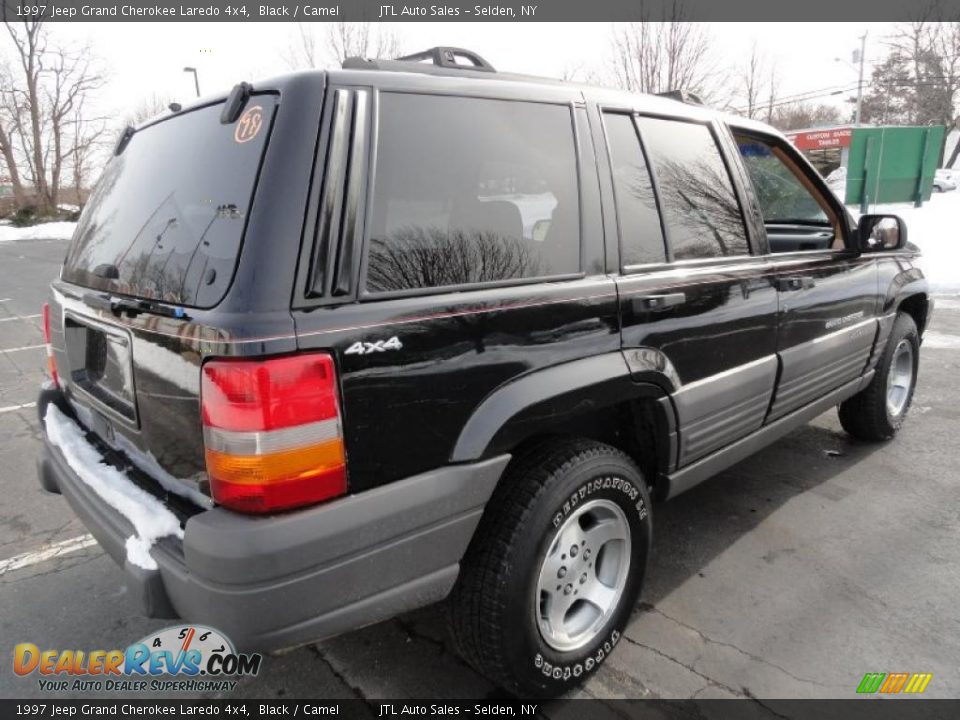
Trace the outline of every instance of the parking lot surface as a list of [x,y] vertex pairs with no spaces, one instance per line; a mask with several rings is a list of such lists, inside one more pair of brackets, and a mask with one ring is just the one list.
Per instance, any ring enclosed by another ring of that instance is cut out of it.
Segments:
[[[654,507],[655,547],[642,600],[619,647],[578,695],[602,698],[849,698],[866,672],[933,672],[926,697],[960,697],[960,506],[957,502],[960,416],[960,298],[941,298],[922,352],[919,386],[908,422],[896,441],[875,445],[852,442],[841,430],[834,411],[675,500]],[[125,589],[121,570],[93,543],[62,498],[41,491],[34,476],[40,429],[33,404],[46,365],[39,310],[66,250],[64,241],[0,242],[0,566],[0,654],[0,697],[44,697],[35,677],[15,677],[10,664],[14,643],[31,642],[42,648],[120,649],[171,622],[143,619]],[[440,608],[429,608],[328,641],[266,659],[259,676],[241,681],[231,698],[396,698],[495,698],[500,692],[451,653]]]

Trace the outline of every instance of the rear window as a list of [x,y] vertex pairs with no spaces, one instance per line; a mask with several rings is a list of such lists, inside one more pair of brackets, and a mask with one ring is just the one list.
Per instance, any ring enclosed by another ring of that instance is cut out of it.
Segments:
[[83,213],[64,266],[63,279],[74,284],[125,295],[154,299],[179,305],[206,308],[218,304],[228,288],[236,264],[276,101],[275,96],[254,96],[238,122],[227,125],[219,123],[220,104],[177,115],[136,132],[123,152],[110,160]]
[[367,265],[366,289],[377,292],[449,286],[576,273],[580,267],[579,199],[575,148],[570,108],[565,106],[483,99],[383,93],[380,103],[378,148]]

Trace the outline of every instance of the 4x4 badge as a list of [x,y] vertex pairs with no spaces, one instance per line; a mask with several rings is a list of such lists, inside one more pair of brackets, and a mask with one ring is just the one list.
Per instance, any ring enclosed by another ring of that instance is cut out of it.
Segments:
[[400,350],[404,346],[396,335],[387,340],[383,340],[372,342],[354,342],[345,352],[345,354],[355,354],[362,355],[391,350]]

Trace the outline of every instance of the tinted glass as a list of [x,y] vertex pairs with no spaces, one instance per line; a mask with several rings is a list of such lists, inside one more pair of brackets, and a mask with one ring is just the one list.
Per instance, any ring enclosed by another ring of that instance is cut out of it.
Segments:
[[829,225],[829,220],[819,203],[789,167],[785,164],[771,147],[761,141],[747,138],[737,138],[738,145],[745,165],[751,177],[765,223],[788,223]]
[[629,115],[607,114],[604,119],[609,144],[621,239],[622,265],[663,262],[666,258],[659,215],[649,173],[632,119]]
[[69,282],[115,293],[155,299],[187,306],[211,307],[220,301],[229,285],[238,254],[275,103],[271,96],[259,96],[249,100],[242,129],[238,123],[224,125],[219,122],[220,105],[178,115],[135,133],[124,151],[110,160],[84,211],[65,262],[63,278]]
[[706,125],[668,120],[640,117],[637,121],[643,141],[658,181],[660,201],[669,241],[676,260],[745,254],[749,253],[745,229],[730,177],[710,129]]
[[380,98],[379,133],[367,267],[367,288],[372,291],[389,291],[477,283],[579,272],[579,209],[577,172],[570,111],[567,107],[505,101],[384,93]]

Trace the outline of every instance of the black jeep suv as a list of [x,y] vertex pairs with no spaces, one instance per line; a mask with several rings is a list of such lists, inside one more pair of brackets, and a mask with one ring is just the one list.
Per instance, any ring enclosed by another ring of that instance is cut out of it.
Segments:
[[476,668],[515,693],[552,695],[582,681],[613,651],[638,598],[651,545],[651,501],[679,494],[836,405],[850,435],[871,441],[892,438],[905,419],[916,382],[920,339],[931,311],[927,285],[897,217],[868,215],[855,222],[807,161],[774,129],[686,102],[501,74],[471,53],[446,48],[400,61],[348,61],[342,71],[296,73],[181,108],[124,133],[83,215],[45,314],[53,382],[38,403],[47,441],[38,471],[44,488],[62,493],[127,576],[149,615],[213,624],[246,650],[271,651],[307,643],[446,599],[454,643]]

